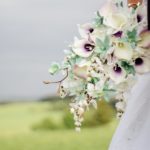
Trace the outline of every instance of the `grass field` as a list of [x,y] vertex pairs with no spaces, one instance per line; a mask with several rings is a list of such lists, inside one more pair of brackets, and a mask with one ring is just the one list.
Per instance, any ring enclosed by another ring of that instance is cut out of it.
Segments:
[[107,150],[114,131],[117,125],[116,120],[106,125],[97,128],[87,129],[82,129],[81,133],[77,133],[73,130],[58,130],[50,131],[52,130],[44,131],[34,131],[30,128],[34,123],[38,122],[42,119],[50,116],[52,118],[58,123],[64,112],[58,110],[56,111],[53,110],[53,106],[49,103],[41,103],[35,102],[33,103],[15,103],[4,105],[0,105],[0,150]]

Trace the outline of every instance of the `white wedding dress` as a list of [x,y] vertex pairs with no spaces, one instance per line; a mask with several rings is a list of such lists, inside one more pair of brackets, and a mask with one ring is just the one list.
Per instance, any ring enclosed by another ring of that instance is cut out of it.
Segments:
[[110,145],[110,146],[109,150],[150,150],[150,73],[147,73],[147,74],[139,76],[138,77],[138,81],[133,89],[132,89],[130,97],[128,98],[128,102],[126,111],[122,118]]
[[[109,150],[150,150],[150,73],[146,73],[148,74],[140,75],[138,77],[138,81],[134,87],[133,88],[128,98],[127,108],[125,113],[121,119],[118,127],[115,133],[110,145]],[[145,0],[142,2],[147,3],[147,0]]]

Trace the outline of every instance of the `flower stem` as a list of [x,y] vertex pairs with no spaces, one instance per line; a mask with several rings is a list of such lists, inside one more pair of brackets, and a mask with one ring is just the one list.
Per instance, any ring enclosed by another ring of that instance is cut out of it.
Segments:
[[64,69],[66,70],[66,76],[60,80],[51,82],[52,81],[43,81],[44,84],[57,84],[62,82],[67,78],[69,73],[68,74],[68,69]]

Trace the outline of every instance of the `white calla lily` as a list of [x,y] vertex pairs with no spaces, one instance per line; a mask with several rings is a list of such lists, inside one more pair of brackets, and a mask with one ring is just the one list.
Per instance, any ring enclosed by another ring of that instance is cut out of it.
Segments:
[[117,7],[111,2],[113,1],[108,1],[107,3],[103,5],[99,12],[101,16],[106,17],[111,13],[113,13],[117,11]]
[[114,29],[118,31],[126,24],[127,24],[128,18],[127,20],[127,16],[123,13],[118,11],[118,9],[115,4],[116,3],[114,3],[111,1],[110,1],[104,5],[99,12],[101,16],[102,15],[104,18],[104,24],[108,26],[113,28]]
[[136,14],[137,22],[139,23],[145,21],[143,22],[147,21],[147,9],[146,5],[140,5],[137,9]]
[[114,51],[114,55],[119,59],[131,60],[133,56],[133,51],[131,47],[128,43],[117,43]]
[[126,16],[124,14],[120,13],[115,13],[117,14],[113,13],[110,13],[104,20],[104,24],[108,26],[113,28],[114,29],[120,31],[118,30],[122,29],[123,26],[127,24],[128,20]]
[[94,30],[93,25],[90,23],[85,23],[87,24],[79,25],[78,24],[78,29],[81,36],[81,37],[86,38],[90,35],[88,34],[91,34]]
[[149,58],[143,57],[139,58],[136,58],[135,61],[135,69],[137,73],[142,74],[149,72],[150,72],[150,62]]
[[90,35],[92,42],[93,40],[96,44],[96,39],[101,39],[103,41],[105,37],[107,29],[108,28],[102,27],[100,28],[95,29],[91,35]]
[[81,57],[85,57],[85,58],[90,56],[93,52],[94,48],[95,48],[94,43],[89,42],[87,39],[80,39],[82,40],[75,39],[74,46],[73,44],[73,49],[74,53]]
[[138,46],[144,48],[150,48],[150,31],[146,30],[142,32],[141,31],[140,37],[140,41],[138,42]]
[[109,68],[109,75],[110,79],[111,79],[117,84],[118,84],[125,81],[126,73],[122,68],[117,65],[116,66]]

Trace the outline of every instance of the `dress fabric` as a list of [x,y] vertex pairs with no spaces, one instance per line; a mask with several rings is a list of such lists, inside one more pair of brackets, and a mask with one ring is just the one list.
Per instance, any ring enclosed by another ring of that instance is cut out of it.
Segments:
[[127,106],[126,111],[121,120],[114,136],[110,145],[109,150],[150,150],[150,73],[146,73],[148,74],[138,76],[138,81],[132,90],[131,93],[130,97],[129,97]]

